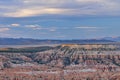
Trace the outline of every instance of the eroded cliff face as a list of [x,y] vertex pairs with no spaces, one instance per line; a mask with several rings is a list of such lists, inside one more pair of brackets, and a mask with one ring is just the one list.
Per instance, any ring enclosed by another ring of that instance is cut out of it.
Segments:
[[88,67],[91,66],[89,67],[94,67],[98,65],[99,68],[99,65],[110,66],[119,67],[120,65],[120,53],[119,55],[120,51],[119,50],[115,50],[119,47],[112,45],[76,45],[70,44],[66,44],[64,45],[58,46],[55,48],[54,49],[42,52],[35,53],[37,54],[35,55],[34,55],[33,59],[40,64],[46,64],[52,66],[64,66],[79,65],[83,66],[87,65]]
[[[80,45],[76,44],[62,44],[64,45],[59,45],[47,50],[47,48],[45,51],[30,53],[0,53],[0,71],[1,69],[0,76],[1,76],[0,79],[3,78],[3,80],[5,80],[6,77],[2,77],[5,76],[12,78],[9,80],[13,80],[13,78],[21,80],[25,79],[28,80],[32,77],[32,79],[31,80],[41,79],[44,80],[78,80],[112,80],[117,79],[119,80],[120,68],[120,50],[119,45],[109,45],[103,44],[105,45],[97,44]],[[4,72],[5,74],[1,73]]]
[[108,65],[116,67],[119,67],[120,65],[120,52],[119,47],[118,45],[114,45],[98,44],[87,44],[83,45],[82,43],[82,45],[76,44],[62,44],[64,45],[60,45],[53,48],[52,49],[41,52],[33,53],[4,53],[0,55],[1,59],[0,57],[1,66],[3,64],[4,66],[4,63],[7,64],[9,60],[9,64],[15,64],[30,63],[34,63],[47,65],[57,67],[64,67],[74,65],[81,65],[79,66],[84,67],[85,65],[89,67],[90,65],[90,67],[94,67],[101,65],[108,66]]

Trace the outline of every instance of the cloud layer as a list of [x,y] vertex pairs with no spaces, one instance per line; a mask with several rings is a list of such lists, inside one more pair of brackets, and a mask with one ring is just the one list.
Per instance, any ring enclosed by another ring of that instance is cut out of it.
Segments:
[[49,15],[53,14],[64,15],[70,15],[68,16],[75,15],[79,16],[88,15],[98,15],[102,16],[100,15],[116,16],[120,15],[120,8],[119,10],[120,4],[119,6],[120,1],[118,0],[48,0],[50,1],[46,0],[9,0],[11,1],[7,0],[8,1],[1,0],[0,3],[0,12],[1,10],[0,14],[1,16],[10,17],[23,17],[36,16]]

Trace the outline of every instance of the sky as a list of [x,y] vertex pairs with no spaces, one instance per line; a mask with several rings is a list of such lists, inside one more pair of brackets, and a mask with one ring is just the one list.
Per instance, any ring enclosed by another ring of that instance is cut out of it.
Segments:
[[104,37],[115,37],[120,36],[120,0],[0,0],[0,37],[14,38],[25,38],[44,39],[89,39],[94,38],[96,39]]

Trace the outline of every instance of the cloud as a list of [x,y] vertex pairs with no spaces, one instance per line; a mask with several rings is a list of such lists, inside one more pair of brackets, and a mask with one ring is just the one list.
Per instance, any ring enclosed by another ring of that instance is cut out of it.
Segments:
[[[37,0],[12,0],[12,4],[10,1],[8,5],[8,7],[5,3],[5,1],[1,1],[3,2],[0,7],[0,12],[1,10],[0,14],[1,16],[10,17],[23,17],[36,16],[49,15],[53,14],[66,15],[71,15],[69,16],[74,15],[78,16],[89,15],[101,15],[99,16],[103,15],[116,16],[120,15],[120,8],[119,10],[120,4],[119,6],[120,1],[116,0],[112,1],[114,0],[59,0],[61,1],[55,0],[49,0],[51,1],[45,0],[39,0],[41,1]],[[9,6],[10,5],[12,6]]]
[[67,36],[63,35],[65,36],[55,36],[58,38],[65,38]]
[[0,32],[4,32],[10,30],[9,28],[0,28]]
[[76,27],[74,28],[83,30],[88,33],[91,32],[89,33],[93,32],[97,32],[103,30],[105,28],[97,27],[88,26],[85,26],[81,27]]
[[97,29],[99,27],[76,27],[74,28],[81,29]]
[[15,24],[11,24],[11,26],[15,27],[19,27],[20,25],[21,24],[13,23]]
[[34,30],[40,30],[44,28],[40,28],[42,27],[36,24],[34,25],[25,25],[26,28],[30,28]]
[[11,38],[13,35],[6,33],[0,33],[0,37],[6,37],[9,38],[7,37]]
[[61,13],[68,11],[63,9],[49,8],[43,8],[35,7],[37,8],[32,8],[28,9],[30,8],[26,9],[22,9],[12,12],[4,14],[6,16],[19,17],[26,17],[39,15],[46,14],[63,14]]
[[55,27],[44,27],[37,24],[33,25],[24,25],[26,28],[30,28],[34,30],[45,30],[53,32],[55,32],[57,28]]
[[57,30],[53,28],[54,29],[49,29],[49,31],[54,32]]
[[0,28],[10,28],[22,26],[20,24],[14,23],[12,24],[0,24]]

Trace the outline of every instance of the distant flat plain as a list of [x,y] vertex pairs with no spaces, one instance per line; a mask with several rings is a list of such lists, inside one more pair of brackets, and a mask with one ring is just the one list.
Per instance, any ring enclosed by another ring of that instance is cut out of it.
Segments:
[[37,44],[39,45],[0,45],[0,48],[17,48],[30,47],[35,47],[48,46],[56,46],[60,44],[43,44],[45,45],[41,44]]

